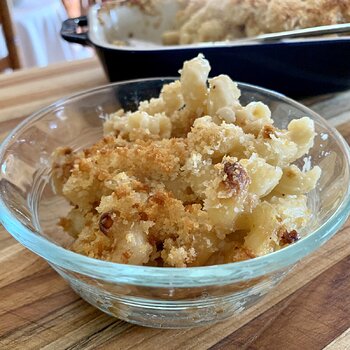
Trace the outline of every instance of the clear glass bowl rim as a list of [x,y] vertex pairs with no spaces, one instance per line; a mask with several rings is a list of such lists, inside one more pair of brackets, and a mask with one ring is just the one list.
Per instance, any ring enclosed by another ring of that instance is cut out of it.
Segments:
[[[92,258],[78,254],[57,245],[41,236],[39,232],[30,230],[13,215],[0,195],[0,221],[11,235],[27,248],[56,266],[94,278],[114,283],[121,283],[154,287],[174,288],[179,287],[193,287],[221,285],[245,281],[275,272],[295,263],[315,250],[335,234],[348,218],[350,211],[350,184],[348,183],[344,189],[345,193],[342,201],[327,222],[299,241],[285,248],[267,255],[244,261],[226,264],[200,267],[179,268],[139,266],[120,264]],[[159,77],[155,78],[128,80],[105,85],[83,91],[61,99],[29,116],[10,132],[0,146],[0,164],[1,166],[6,149],[21,131],[25,127],[43,117],[54,109],[62,106],[68,101],[80,98],[85,95],[92,94],[124,84],[160,80],[165,83],[179,78],[173,77]],[[263,94],[273,96],[297,108],[321,123],[332,133],[333,141],[337,142],[342,151],[346,163],[350,168],[350,150],[349,146],[340,133],[323,118],[307,107],[277,92],[249,84],[238,82],[238,86],[243,88],[252,89]]]

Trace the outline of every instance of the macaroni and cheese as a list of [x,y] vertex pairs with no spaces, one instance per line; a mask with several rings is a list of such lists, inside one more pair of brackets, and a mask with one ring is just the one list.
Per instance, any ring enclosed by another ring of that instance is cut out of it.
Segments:
[[176,23],[174,28],[165,32],[162,39],[165,45],[188,44],[202,42],[232,40],[267,33],[271,33],[331,24],[346,23],[350,21],[350,2],[339,0],[227,0],[216,1],[209,0],[178,0],[180,7],[176,15]]
[[73,204],[70,213],[59,222],[75,239],[71,247],[73,251],[95,258],[126,264],[157,266],[186,267],[228,263],[253,258],[276,251],[297,240],[300,232],[310,219],[311,213],[307,206],[307,193],[314,189],[321,174],[319,166],[303,172],[293,163],[308,152],[313,145],[315,134],[313,121],[308,117],[292,120],[284,131],[275,127],[269,107],[262,102],[256,101],[244,106],[240,102],[240,89],[228,76],[222,75],[209,79],[210,64],[201,55],[184,63],[180,79],[164,86],[159,96],[140,103],[136,111],[119,110],[108,117],[104,124],[104,138],[83,152],[75,152],[69,148],[58,148],[54,155],[53,174],[56,190]]

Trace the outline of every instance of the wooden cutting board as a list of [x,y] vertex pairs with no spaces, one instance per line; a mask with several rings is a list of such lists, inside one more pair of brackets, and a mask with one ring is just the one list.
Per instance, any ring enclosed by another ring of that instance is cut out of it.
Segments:
[[[0,225],[0,349],[151,349],[259,349],[277,350],[350,349],[350,220],[344,228],[320,249],[299,264],[276,289],[258,304],[241,315],[216,325],[186,330],[163,330],[138,327],[108,316],[86,303],[70,289],[66,282],[62,279],[41,259],[20,245]],[[0,76],[0,140],[22,119],[39,108],[57,99],[81,90],[107,83],[99,64],[95,59],[56,65],[43,69],[35,69],[20,71],[13,74]],[[329,120],[350,143],[350,91],[342,93],[316,98],[304,102]]]

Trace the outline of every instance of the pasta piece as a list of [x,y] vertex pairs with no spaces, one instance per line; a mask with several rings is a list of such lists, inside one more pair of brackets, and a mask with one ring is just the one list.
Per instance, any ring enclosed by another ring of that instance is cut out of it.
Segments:
[[171,239],[166,239],[164,242],[164,249],[162,252],[161,256],[165,263],[170,266],[182,267],[191,266],[204,266],[208,260],[212,255],[212,254],[218,250],[219,239],[215,233],[211,231],[204,231],[202,234],[193,235],[190,243],[185,243],[182,238],[178,238],[176,242]]
[[250,259],[254,256],[244,247],[243,247],[241,242],[237,241],[233,241],[226,239],[220,242],[221,249],[213,254],[206,263],[206,265],[224,264],[229,263]]
[[204,201],[204,208],[207,212],[209,221],[213,226],[220,238],[223,238],[228,233],[232,231],[236,217],[240,213],[244,210],[244,204],[248,194],[248,190],[250,183],[250,179],[245,169],[234,158],[224,157],[222,164],[217,164],[216,169],[220,172],[216,178],[207,188],[205,193],[206,197]]
[[309,151],[310,147],[312,147],[315,134],[314,127],[314,123],[308,116],[297,120],[292,120],[288,126],[288,130],[279,130],[275,128],[268,128],[270,129],[263,128],[254,143],[254,148],[255,152],[269,163],[276,166],[285,167],[296,160]]
[[163,45],[175,45],[179,44],[179,32],[177,31],[167,31],[162,34],[162,41]]
[[[71,176],[67,180],[63,186],[62,190],[62,194],[74,205],[90,209],[93,203],[99,200],[100,196],[103,191],[103,182],[98,179],[97,173],[94,169],[92,160],[88,159],[84,159],[78,163],[72,171]],[[109,189],[104,189],[107,191]]]
[[182,89],[181,82],[178,80],[168,84],[164,85],[164,86],[161,91],[160,98],[162,98],[164,102],[164,111],[168,117],[172,118],[171,117],[173,113],[184,107],[185,103],[182,93]]
[[164,101],[161,96],[158,98],[152,98],[148,101],[141,101],[139,105],[138,110],[141,112],[145,112],[150,115],[156,115],[154,114],[165,112],[165,110],[166,106]]
[[111,261],[122,263],[136,265],[142,265],[148,263],[150,255],[153,249],[151,244],[148,241],[147,233],[149,228],[152,224],[145,222],[140,222],[127,227],[126,227],[125,231],[123,225],[118,226],[119,235],[115,239],[118,243],[116,247],[111,256]]
[[272,126],[273,122],[271,116],[271,112],[268,106],[261,102],[251,102],[246,106],[236,111],[236,115],[237,125],[241,126],[244,132],[253,134],[256,136],[260,133],[264,126]]
[[244,241],[244,246],[249,252],[255,256],[261,256],[273,252],[279,244],[278,231],[280,227],[280,224],[277,219],[277,213],[273,206],[267,202],[263,202],[257,206],[253,212],[250,217],[250,229]]
[[274,208],[276,210],[281,226],[282,226],[289,231],[295,230],[298,232],[306,226],[307,222],[309,222],[311,213],[307,206],[307,197],[304,195],[287,195],[283,197],[279,197],[275,196],[270,199],[269,202]]
[[307,117],[302,117],[304,118],[292,120],[288,126],[288,136],[290,140],[294,142],[297,146],[297,153],[292,161],[296,160],[308,152],[314,143],[315,132],[314,123],[311,119]]
[[302,172],[296,165],[292,165],[283,169],[283,175],[278,185],[274,188],[274,193],[282,195],[288,194],[292,194],[296,195],[305,194],[309,192],[315,188],[318,181],[321,175],[321,170],[317,165],[311,170],[306,172]]
[[249,217],[249,221],[250,229],[245,239],[244,247],[256,256],[261,256],[279,249],[283,245],[291,243],[299,238],[298,232],[304,227],[310,218],[310,213],[307,207],[305,196],[288,196],[284,197],[274,197],[268,202],[265,201],[258,205]]
[[110,258],[113,262],[126,263],[140,265],[147,263],[150,255],[153,249],[149,243],[147,237],[149,229],[154,224],[149,221],[132,222],[126,219],[138,216],[136,208],[133,208],[134,203],[139,203],[146,202],[147,198],[144,193],[138,193],[129,187],[128,176],[123,176],[120,180],[125,182],[120,184],[125,190],[129,190],[132,195],[128,200],[123,196],[115,192],[109,196],[103,196],[99,205],[96,209],[99,214],[99,221],[98,223],[100,231],[110,238],[114,242],[118,242]]
[[[118,136],[129,141],[153,139],[154,140],[168,138],[171,136],[171,123],[169,118],[163,113],[156,114],[152,116],[145,112],[136,111],[132,113],[128,113],[123,116],[115,115],[112,116],[109,121],[108,129],[111,130]],[[110,123],[113,123],[111,128]]]
[[276,186],[279,182],[282,176],[282,170],[277,165],[276,167],[269,164],[262,158],[259,158],[255,153],[248,159],[241,159],[240,164],[246,169],[251,181],[249,188],[249,192],[255,194],[259,197],[263,197],[269,194]]
[[[241,231],[247,232],[251,227],[250,224],[250,219],[252,212],[244,211],[238,215],[234,223],[234,232]],[[255,207],[259,204],[260,204],[260,201],[259,201]]]
[[193,238],[192,246],[196,252],[196,257],[195,261],[188,265],[190,266],[201,266],[206,265],[208,260],[219,248],[218,248],[220,240],[215,232],[209,229],[204,231],[204,234],[196,235]]
[[114,121],[117,120],[125,115],[125,111],[123,109],[119,109],[119,110],[114,113],[113,113],[108,116],[103,124],[103,131],[104,135],[114,135],[115,133],[114,125]]
[[[191,182],[189,178],[187,177],[187,173],[181,173],[181,174],[178,178],[163,182],[166,190],[170,192],[174,195],[174,197],[180,200],[185,203],[194,203],[200,198],[199,191],[194,190],[191,186]],[[193,187],[193,182],[192,185]]]
[[172,131],[172,136],[175,137],[182,137],[190,132],[192,126],[194,121],[198,116],[190,111],[186,108],[183,108],[176,111],[171,115]]
[[145,112],[150,115],[154,115],[160,113],[165,113],[169,118],[176,111],[184,106],[184,101],[181,90],[181,84],[179,80],[164,85],[158,98],[153,98],[148,101],[144,101],[140,102],[139,106],[138,111]]
[[179,44],[188,44],[203,41],[228,40],[235,38],[243,37],[245,24],[249,15],[251,15],[251,8],[253,4],[236,0],[223,0],[216,2],[210,0],[202,1],[191,0],[186,2],[186,6],[177,14],[177,26],[179,33]]
[[223,36],[225,32],[225,26],[223,22],[221,20],[217,19],[210,19],[210,20],[203,22],[200,26],[198,30],[198,40],[201,42],[212,41],[216,41],[220,40]]
[[235,120],[235,108],[240,107],[238,100],[240,96],[240,91],[237,86],[237,83],[235,83],[226,75],[220,75],[212,79],[209,79],[209,91],[207,103],[207,113],[217,119],[216,121],[219,125],[223,121],[229,123],[233,123]]
[[279,132],[278,136],[274,134],[270,135],[267,139],[260,135],[254,142],[254,146],[253,150],[262,158],[266,160],[270,164],[274,166],[284,167],[289,165],[295,158],[298,151],[296,144],[288,139],[285,132]]
[[182,95],[182,86],[179,80],[172,83],[165,85],[162,90],[161,95],[164,101],[165,105],[165,112],[171,121],[172,127],[172,137],[181,137],[187,134],[190,130],[194,120],[198,116],[186,107],[184,99]]
[[187,109],[192,112],[199,116],[205,111],[207,96],[207,80],[210,69],[211,69],[208,61],[204,59],[204,55],[200,54],[197,57],[189,61],[184,62],[182,70],[180,71],[181,75],[180,79],[182,92]]

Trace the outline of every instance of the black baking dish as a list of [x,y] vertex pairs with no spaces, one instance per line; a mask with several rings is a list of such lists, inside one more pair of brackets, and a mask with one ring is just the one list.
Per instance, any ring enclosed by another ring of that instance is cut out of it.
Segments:
[[[184,60],[190,59],[202,52],[212,65],[211,75],[228,74],[232,79],[272,89],[294,97],[303,97],[350,89],[350,37],[317,38],[300,40],[296,39],[267,43],[237,43],[233,42],[215,43],[202,43],[193,45],[171,46],[161,46],[161,33],[173,25],[176,8],[173,0],[163,0],[158,15],[153,16],[145,14],[137,7],[125,6],[96,5],[90,8],[88,16],[71,19],[62,22],[61,36],[68,41],[94,47],[111,82],[138,78],[176,76]],[[124,46],[114,42],[113,37],[133,41],[132,45]],[[80,26],[88,26],[88,32],[78,33]]]

